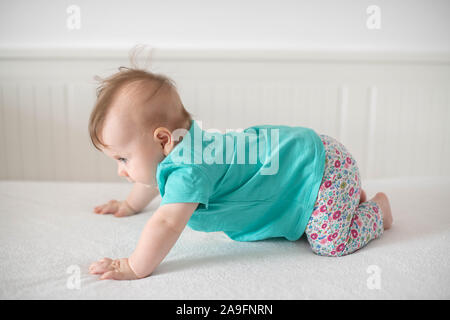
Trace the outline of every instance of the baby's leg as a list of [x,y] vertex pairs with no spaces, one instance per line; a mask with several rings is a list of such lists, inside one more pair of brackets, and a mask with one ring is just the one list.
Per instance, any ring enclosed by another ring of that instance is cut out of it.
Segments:
[[360,203],[361,186],[359,170],[356,162],[346,148],[336,140],[325,135],[320,135],[326,150],[326,161],[325,172],[313,212],[305,231],[313,252],[320,255],[329,256],[342,256],[353,252],[364,246],[373,239],[380,237],[383,232],[383,218],[380,206],[373,200]]

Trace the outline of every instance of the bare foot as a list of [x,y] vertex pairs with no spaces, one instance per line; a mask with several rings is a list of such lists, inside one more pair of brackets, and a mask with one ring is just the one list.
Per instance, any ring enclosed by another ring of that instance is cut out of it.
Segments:
[[383,226],[385,230],[390,229],[393,223],[393,218],[390,205],[389,200],[386,194],[382,192],[378,192],[371,200],[377,203],[380,207],[382,211],[383,215]]
[[360,203],[367,201],[367,197],[365,191],[362,189],[361,188],[360,200],[359,204]]

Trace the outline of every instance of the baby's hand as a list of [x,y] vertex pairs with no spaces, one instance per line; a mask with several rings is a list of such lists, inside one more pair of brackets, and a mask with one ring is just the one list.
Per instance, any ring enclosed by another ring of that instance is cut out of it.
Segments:
[[100,260],[91,264],[89,268],[89,273],[94,274],[102,274],[100,280],[108,279],[121,280],[132,280],[139,279],[135,274],[129,265],[128,258],[125,258],[113,260],[109,258],[104,258]]
[[110,213],[117,217],[123,217],[132,215],[136,213],[134,209],[130,207],[127,201],[123,201],[111,200],[108,203],[98,206],[94,208],[94,213],[101,214],[106,214]]

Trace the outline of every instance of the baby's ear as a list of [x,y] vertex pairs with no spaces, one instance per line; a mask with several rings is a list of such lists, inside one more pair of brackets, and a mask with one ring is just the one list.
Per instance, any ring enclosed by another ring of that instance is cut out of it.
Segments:
[[160,127],[159,127],[154,130],[153,135],[154,140],[158,142],[164,138],[164,132],[163,134],[164,128]]
[[173,142],[172,136],[170,132],[167,128],[163,127],[158,127],[160,128],[155,129],[154,134],[153,136],[155,141],[160,145],[165,155],[168,155],[173,147],[174,140]]

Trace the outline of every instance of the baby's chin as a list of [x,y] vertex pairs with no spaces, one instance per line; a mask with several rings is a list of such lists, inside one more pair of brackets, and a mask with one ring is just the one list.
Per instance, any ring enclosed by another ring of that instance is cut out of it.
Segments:
[[141,182],[137,181],[137,183],[139,183],[148,188],[157,187],[157,182],[155,177],[152,177],[150,180],[150,182]]
[[153,187],[149,184],[140,183],[142,184],[142,185],[148,188],[149,188]]

